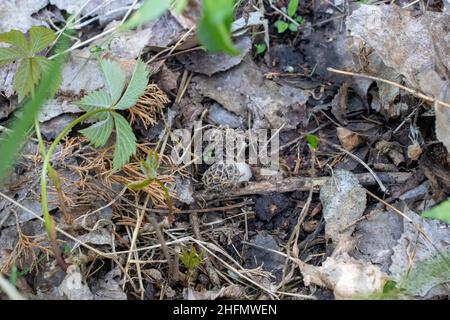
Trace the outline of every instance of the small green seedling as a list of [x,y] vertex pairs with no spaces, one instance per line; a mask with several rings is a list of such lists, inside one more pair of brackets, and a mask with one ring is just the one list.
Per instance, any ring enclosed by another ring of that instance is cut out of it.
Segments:
[[148,81],[148,72],[144,63],[140,60],[137,61],[132,77],[128,85],[125,90],[126,79],[126,75],[117,62],[101,59],[99,62],[106,88],[91,92],[76,103],[80,108],[88,113],[105,110],[106,112],[98,113],[91,117],[98,121],[89,127],[79,131],[96,147],[100,147],[106,144],[114,128],[116,133],[116,141],[113,159],[113,171],[117,171],[128,162],[130,158],[136,151],[136,138],[130,125],[126,119],[116,111],[126,110],[134,106],[140,97],[144,94]]
[[256,44],[254,45],[256,50],[256,54],[259,55],[263,54],[266,50],[267,48],[266,44],[262,43],[258,44]]
[[203,260],[204,251],[198,253],[194,245],[192,243],[188,252],[184,246],[181,251],[180,259],[184,266],[190,271],[194,270],[202,264]]
[[159,167],[159,156],[157,152],[153,150],[150,150],[145,160],[141,160],[141,172],[145,175],[146,179],[128,184],[128,188],[134,191],[140,191],[144,189],[152,183],[157,183],[162,189],[164,193],[165,199],[166,201],[170,201],[170,197],[168,188],[164,184],[164,183],[157,178],[157,171]]
[[317,149],[319,144],[319,138],[318,140],[317,136],[311,134],[307,134],[306,137],[308,144],[312,149]]
[[45,49],[56,40],[56,35],[52,30],[44,27],[35,26],[30,28],[28,40],[25,34],[17,30],[12,30],[8,32],[0,34],[0,42],[6,43],[12,46],[0,48],[0,67],[6,64],[16,61],[21,61],[14,78],[14,88],[18,95],[19,102],[23,100],[26,96],[30,94],[34,97],[34,90],[42,76],[43,71],[48,69],[50,62],[47,58],[38,54]]
[[293,32],[297,32],[298,30],[298,26],[304,24],[305,20],[302,16],[298,16],[297,13],[298,8],[299,4],[299,0],[290,0],[288,4],[287,12],[287,16],[291,19],[289,19],[285,17],[276,21],[275,24],[278,33],[283,33],[289,29],[289,30]]

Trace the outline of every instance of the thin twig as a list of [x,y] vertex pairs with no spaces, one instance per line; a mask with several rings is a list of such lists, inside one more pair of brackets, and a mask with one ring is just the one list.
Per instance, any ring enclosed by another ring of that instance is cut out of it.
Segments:
[[365,74],[361,74],[347,71],[340,70],[332,68],[327,68],[328,71],[340,74],[359,77],[369,79],[376,81],[380,81],[397,87],[424,100],[435,103],[439,104],[448,108],[450,108],[450,104],[447,103],[437,99],[433,98],[422,93],[417,90],[409,88],[395,82],[384,79],[378,77]]

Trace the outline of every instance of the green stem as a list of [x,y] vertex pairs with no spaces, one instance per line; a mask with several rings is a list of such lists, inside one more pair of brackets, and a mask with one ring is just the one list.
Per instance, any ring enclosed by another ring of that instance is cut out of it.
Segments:
[[41,173],[41,180],[40,182],[41,192],[42,214],[45,221],[45,227],[50,239],[55,238],[55,234],[54,223],[52,218],[49,213],[48,209],[47,196],[47,172],[53,170],[50,164],[50,160],[52,155],[60,141],[68,134],[73,127],[85,120],[99,113],[104,112],[112,112],[114,109],[97,109],[99,110],[92,111],[85,114],[76,119],[63,129],[63,131],[58,135],[50,146],[48,150],[45,154],[43,165]]

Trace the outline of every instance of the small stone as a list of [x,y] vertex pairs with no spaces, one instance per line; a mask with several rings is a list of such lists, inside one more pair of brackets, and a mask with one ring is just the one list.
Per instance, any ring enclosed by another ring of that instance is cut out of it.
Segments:
[[366,207],[366,195],[365,191],[361,186],[356,176],[351,172],[344,170],[335,170],[334,173],[323,186],[320,191],[320,197],[323,207],[323,215],[326,223],[325,228],[325,233],[327,237],[332,239],[335,244],[351,235],[355,227],[352,223],[361,217]]
[[262,270],[270,272],[276,277],[277,281],[281,280],[282,272],[284,267],[285,259],[280,255],[276,253],[272,252],[259,248],[260,247],[277,251],[281,251],[277,243],[272,235],[261,233],[252,238],[249,242],[254,244],[258,247],[248,246],[244,246],[243,251],[243,257],[245,261],[245,267],[249,269],[253,269],[258,267],[262,267]]

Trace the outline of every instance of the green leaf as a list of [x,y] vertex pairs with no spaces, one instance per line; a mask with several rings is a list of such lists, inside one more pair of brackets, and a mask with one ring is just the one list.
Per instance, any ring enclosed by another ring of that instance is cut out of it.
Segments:
[[10,31],[5,33],[1,33],[0,36],[0,42],[2,42],[10,44],[16,47],[22,52],[24,58],[25,57],[26,57],[28,53],[28,49],[29,49],[27,40],[24,34],[21,32],[17,30],[12,30]]
[[17,60],[23,57],[21,52],[18,48],[14,47],[4,47],[0,48],[0,66],[5,65],[3,64],[9,63],[15,60]]
[[88,112],[101,108],[107,108],[111,107],[111,99],[109,95],[104,89],[99,89],[101,90],[94,91],[85,96],[79,101],[75,104],[85,111]]
[[129,108],[135,105],[138,100],[145,92],[148,82],[148,72],[145,64],[140,60],[138,60],[134,69],[132,77],[129,83],[125,92],[122,97],[119,101],[114,107],[115,109],[124,110]]
[[131,183],[127,185],[128,188],[134,191],[140,191],[147,187],[148,185],[152,183],[153,180],[151,179],[144,179],[146,180]]
[[279,33],[283,33],[288,29],[289,25],[289,24],[281,20],[279,20],[275,22],[275,27],[277,28],[277,32]]
[[30,36],[29,39],[29,50],[30,54],[34,54],[42,51],[43,50],[56,40],[56,36],[54,32],[50,29],[44,27],[36,26],[32,26],[29,31]]
[[183,264],[187,269],[192,270],[196,268],[201,265],[204,253],[204,251],[198,253],[196,249],[192,243],[188,252],[185,248],[186,247],[182,247],[181,253],[180,255],[180,259]]
[[116,112],[112,113],[114,119],[116,131],[116,144],[113,159],[113,172],[118,170],[129,161],[130,157],[136,152],[136,138],[131,127],[125,118]]
[[146,175],[147,178],[151,179],[155,179],[157,176],[157,172],[159,165],[159,154],[154,150],[150,150],[150,151],[147,156],[146,160],[141,160],[141,168],[142,172]]
[[161,16],[164,12],[168,10],[172,2],[173,1],[167,0],[146,0],[142,5],[131,17],[127,22],[123,24],[120,30],[125,31],[123,30],[128,30],[134,28]]
[[39,64],[35,59],[31,58],[26,58],[28,59],[23,59],[15,75],[14,84],[14,88],[18,94],[18,100],[22,101],[24,97],[28,95],[29,93],[33,93],[35,85],[39,82],[40,77],[41,73],[41,68]]
[[[42,79],[37,88],[34,98],[26,102],[21,108],[23,117],[14,121],[11,127],[11,132],[10,132],[1,136],[5,139],[0,140],[0,154],[2,155],[0,158],[0,182],[2,182],[9,173],[12,166],[19,153],[21,147],[27,136],[26,134],[32,127],[35,119],[44,103],[50,96],[47,88],[53,85],[54,80],[61,72],[64,61],[64,55],[62,54],[57,57],[49,70],[43,74]],[[64,36],[59,39],[59,48],[58,52],[63,52],[68,48],[70,43],[68,37]]]
[[295,21],[296,21],[301,25],[303,25],[305,22],[305,18],[301,16],[297,16],[295,19]]
[[292,17],[296,14],[298,8],[299,2],[299,0],[290,0],[289,2],[287,11],[289,16]]
[[120,67],[118,63],[104,59],[100,59],[100,65],[107,88],[109,94],[111,98],[111,104],[114,105],[118,100],[122,94],[125,84],[125,80],[126,76],[124,71]]
[[265,52],[267,47],[266,48],[266,44],[262,43],[260,44],[255,44],[256,52],[259,55]]
[[318,145],[319,145],[319,141],[316,135],[307,134],[306,137],[308,143],[312,149],[317,149]]
[[422,216],[427,218],[436,219],[440,220],[448,224],[450,224],[450,198],[448,198],[448,199],[442,202],[431,209],[423,213]]
[[297,32],[298,30],[298,26],[295,24],[291,22],[290,24],[289,22],[289,30],[293,32]]
[[[54,60],[49,60],[45,57],[41,56],[32,57],[39,65],[41,69],[41,73],[47,72],[51,69],[53,64],[55,63]],[[46,91],[47,90],[49,95],[53,96],[57,91],[62,82],[62,74],[58,73],[54,78],[50,85],[46,87]]]
[[203,0],[203,15],[200,23],[198,27],[198,37],[203,46],[211,53],[224,52],[233,55],[238,55],[240,51],[235,48],[231,38],[231,27],[234,17],[234,0]]
[[185,10],[188,4],[189,0],[177,0],[174,8],[175,12],[180,14],[181,13]]
[[105,145],[109,138],[112,132],[114,126],[114,122],[110,114],[107,114],[107,118],[94,124],[89,127],[79,131],[96,147],[100,147]]

